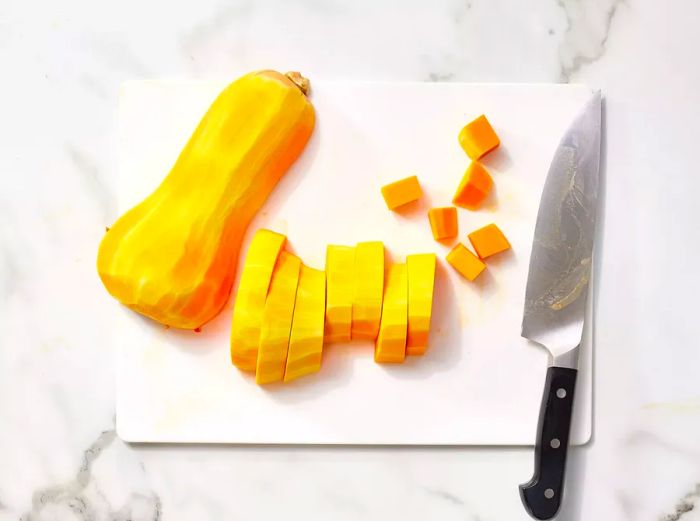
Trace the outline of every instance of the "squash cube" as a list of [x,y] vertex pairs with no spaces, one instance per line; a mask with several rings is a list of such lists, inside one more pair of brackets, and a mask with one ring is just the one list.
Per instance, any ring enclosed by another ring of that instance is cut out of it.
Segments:
[[479,258],[466,248],[463,244],[459,243],[449,252],[446,259],[462,276],[471,281],[474,281],[482,272],[487,267]]
[[491,190],[493,183],[492,179],[487,170],[478,161],[473,161],[467,169],[459,186],[453,198],[453,204],[472,210],[477,210],[489,194]]
[[479,159],[492,150],[499,146],[500,140],[486,117],[481,115],[466,125],[461,131],[459,135],[459,142],[469,157],[473,160]]
[[422,195],[422,191],[417,176],[412,176],[389,184],[382,187],[381,191],[388,208],[392,210],[409,203],[418,200]]
[[454,207],[443,207],[439,208],[433,208],[429,210],[428,215],[433,236],[435,240],[442,240],[456,237],[458,233],[458,220],[457,209]]
[[483,259],[512,248],[510,244],[498,226],[492,223],[469,234],[468,237],[474,249],[480,258]]

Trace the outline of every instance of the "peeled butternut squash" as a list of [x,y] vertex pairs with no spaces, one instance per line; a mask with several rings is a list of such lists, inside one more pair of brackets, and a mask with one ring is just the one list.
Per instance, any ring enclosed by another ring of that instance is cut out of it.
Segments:
[[324,323],[326,296],[326,273],[306,266],[302,264],[298,285],[286,363],[286,370],[284,374],[284,381],[288,382],[298,378],[319,371],[321,364],[324,339]]
[[492,223],[469,234],[468,237],[478,256],[483,259],[507,250],[511,248],[511,245],[499,227]]
[[471,210],[477,210],[489,194],[492,188],[493,182],[491,176],[483,165],[477,161],[473,161],[468,168],[463,177],[453,199],[453,203],[464,208]]
[[391,210],[395,210],[400,207],[414,201],[418,200],[422,195],[422,190],[416,175],[385,185],[381,188],[381,192],[387,206]]
[[473,281],[486,269],[486,265],[475,255],[459,242],[448,254],[446,259],[451,266],[459,273],[469,281]]
[[171,171],[151,195],[123,215],[111,226],[100,244],[97,261],[98,273],[108,292],[126,306],[163,324],[184,329],[194,329],[209,321],[222,309],[231,291],[240,244],[250,221],[283,175],[302,152],[313,130],[315,119],[313,107],[305,95],[309,82],[297,74],[284,75],[274,71],[261,71],[245,75],[228,86],[212,104],[177,159]]
[[[435,284],[436,257],[433,253],[408,255],[405,264],[385,264],[385,251],[382,242],[361,242],[355,247],[328,245],[325,271],[314,269],[303,264],[301,259],[285,250],[286,236],[261,228],[254,235],[246,254],[235,298],[231,336],[231,361],[239,369],[255,373],[255,383],[288,382],[321,370],[324,345],[331,342],[349,342],[351,338],[375,341],[375,360],[380,363],[400,363],[409,355],[422,355],[428,346]],[[458,258],[457,269],[463,269],[464,260]],[[480,264],[480,259],[469,253]]]
[[408,285],[408,331],[406,349],[406,355],[422,355],[427,350],[431,321],[436,268],[436,254],[413,254],[406,257]]
[[478,160],[492,150],[500,145],[500,141],[487,118],[483,114],[466,125],[461,131],[459,135],[459,142],[469,157],[473,160]]
[[454,207],[441,207],[439,208],[431,208],[428,213],[428,216],[433,236],[435,240],[442,240],[451,239],[457,236],[458,232],[458,218],[457,209]]
[[290,334],[295,306],[296,295],[299,282],[301,263],[300,259],[292,254],[282,251],[279,256],[270,284],[269,289],[262,316],[261,330],[257,356],[256,383],[262,384],[283,381],[290,342]]
[[241,370],[254,372],[256,368],[264,311],[274,271],[286,241],[286,236],[264,229],[259,229],[255,234],[248,249],[243,266],[234,305],[230,341],[231,362]]
[[351,340],[352,309],[354,293],[355,247],[335,245],[328,245],[326,257],[326,276],[327,280],[326,291],[326,312],[325,337],[328,342],[347,342]]
[[352,308],[352,318],[351,335],[353,339],[364,339],[375,340],[379,331],[382,309],[385,263],[385,253],[383,243],[375,241],[358,243],[355,250],[354,293]]
[[406,353],[408,318],[408,289],[406,264],[391,264],[387,270],[380,326],[375,345],[375,361],[379,363],[400,363],[404,361]]

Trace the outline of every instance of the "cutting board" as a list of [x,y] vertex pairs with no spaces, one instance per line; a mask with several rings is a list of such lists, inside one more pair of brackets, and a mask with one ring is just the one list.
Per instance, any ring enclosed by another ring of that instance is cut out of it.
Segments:
[[[519,337],[528,264],[539,198],[552,154],[563,132],[592,92],[587,86],[551,85],[491,85],[444,83],[389,83],[317,82],[312,82],[312,100],[317,112],[317,128],[303,156],[289,171],[250,226],[239,263],[255,230],[264,227],[286,234],[293,251],[312,267],[323,268],[326,245],[383,240],[393,260],[402,261],[408,253],[436,252],[438,263],[430,349],[423,357],[410,357],[403,365],[379,365],[373,362],[373,347],[368,341],[325,346],[321,372],[290,384],[260,387],[229,363],[229,340],[232,300],[219,316],[197,332],[167,329],[114,303],[118,347],[117,394],[117,432],[122,439],[133,442],[300,444],[533,445],[547,362],[545,350]],[[123,212],[154,189],[171,167],[202,115],[225,84],[220,82],[142,81],[123,84],[120,97],[120,147],[119,208]],[[495,192],[480,212],[459,211],[460,240],[466,242],[466,233],[495,221],[511,241],[513,250],[488,260],[488,270],[473,284],[459,277],[443,260],[451,245],[438,244],[432,239],[426,214],[430,206],[447,206],[469,162],[456,137],[464,124],[485,112],[501,138],[502,146],[483,160],[495,180]],[[572,429],[572,443],[585,444],[591,437],[591,322],[589,309]],[[397,214],[388,211],[381,197],[381,185],[417,173],[424,191],[424,199]]]

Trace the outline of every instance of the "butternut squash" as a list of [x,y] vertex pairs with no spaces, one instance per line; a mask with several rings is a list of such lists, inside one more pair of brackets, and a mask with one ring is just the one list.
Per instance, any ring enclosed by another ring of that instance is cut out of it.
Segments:
[[326,304],[325,337],[328,342],[349,342],[351,338],[352,310],[354,288],[353,279],[355,267],[355,247],[335,245],[328,245],[326,257]]
[[383,300],[381,322],[375,348],[375,361],[379,363],[400,363],[404,361],[406,352],[408,309],[408,289],[406,264],[391,264],[387,271],[386,278],[386,286]]
[[458,272],[469,281],[474,281],[482,272],[487,266],[475,255],[459,242],[449,253],[446,259]]
[[284,377],[290,339],[290,335],[301,266],[301,262],[299,258],[283,250],[280,254],[273,274],[263,312],[259,346],[258,350],[256,372],[256,384],[264,384],[282,381]]
[[489,194],[492,188],[493,182],[491,176],[483,165],[477,161],[473,161],[466,171],[453,199],[453,203],[459,206],[472,210],[477,210]]
[[459,135],[459,140],[460,144],[467,154],[473,160],[478,160],[492,150],[500,145],[500,140],[485,115],[481,115],[466,125],[461,131]]
[[256,370],[257,359],[264,309],[272,277],[279,257],[286,242],[286,236],[264,229],[257,231],[252,240],[247,253],[243,267],[234,305],[230,342],[231,362],[240,369],[251,372]]
[[422,196],[422,190],[418,180],[417,176],[412,176],[386,185],[381,188],[382,195],[389,209],[394,210],[404,205],[417,200]]
[[510,243],[497,225],[492,223],[477,230],[469,234],[468,237],[474,249],[479,257],[483,259],[507,250],[511,248]]
[[429,210],[428,215],[432,233],[435,240],[444,240],[456,237],[458,233],[458,220],[457,209],[454,207],[442,207],[438,208],[433,208]]
[[436,267],[436,254],[414,254],[407,256],[408,300],[408,332],[406,350],[406,355],[422,355],[427,350],[431,321]]
[[284,381],[288,382],[298,378],[319,371],[321,364],[324,339],[324,325],[326,282],[326,274],[322,271],[302,265],[297,292],[285,371]]
[[231,291],[240,245],[249,223],[283,175],[302,152],[314,128],[314,109],[305,94],[309,82],[296,73],[286,76],[274,71],[260,71],[243,76],[224,89],[208,110],[163,181],[146,199],[120,217],[109,229],[101,242],[97,258],[98,273],[107,291],[124,305],[163,324],[184,329],[194,329],[212,319],[224,306]]
[[375,340],[379,330],[382,306],[384,284],[385,256],[384,247],[381,242],[362,242],[357,244],[355,255],[354,286],[354,295],[352,307],[352,338]]
[[[375,360],[380,363],[401,363],[407,355],[421,355],[426,351],[429,338],[435,285],[436,257],[433,253],[408,255],[405,264],[386,265],[384,245],[380,242],[363,242],[354,247],[331,245],[327,247],[326,272],[305,266],[299,258],[283,249],[286,242],[286,236],[261,228],[254,235],[244,261],[235,300],[231,338],[231,360],[238,368],[256,373],[256,383],[288,382],[320,370],[325,343],[332,341],[350,341],[351,337],[375,341]],[[459,257],[448,257],[460,270],[473,269],[470,258],[463,259]],[[474,259],[477,267],[482,262],[460,245]]]

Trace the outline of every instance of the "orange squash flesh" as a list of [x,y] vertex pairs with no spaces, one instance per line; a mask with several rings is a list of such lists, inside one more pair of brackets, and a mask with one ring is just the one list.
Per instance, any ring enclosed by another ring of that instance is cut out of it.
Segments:
[[379,329],[382,310],[383,292],[384,287],[385,255],[383,243],[374,241],[358,243],[355,250],[354,293],[352,307],[352,318],[351,335],[353,339],[376,339]]
[[326,273],[306,266],[302,264],[299,278],[286,363],[286,368],[283,381],[288,382],[298,378],[318,371],[321,367],[324,338],[324,321],[326,297]]
[[430,330],[435,282],[436,262],[436,254],[413,254],[406,257],[408,288],[408,330],[406,348],[406,355],[421,355],[427,350]]
[[486,117],[481,115],[466,125],[461,131],[459,135],[459,142],[469,157],[473,160],[479,159],[492,150],[499,146],[500,140]]
[[264,310],[271,281],[279,257],[286,242],[286,236],[265,229],[261,229],[256,232],[247,251],[234,304],[230,342],[230,351],[232,364],[245,371],[255,372]]
[[473,161],[468,168],[453,198],[453,203],[458,206],[473,210],[477,210],[489,194],[492,188],[493,182],[491,177],[488,172],[480,162]]
[[462,276],[471,281],[473,281],[482,273],[486,266],[479,258],[466,248],[463,244],[459,243],[449,252],[446,259],[450,265],[452,265]]
[[428,215],[433,236],[435,240],[442,240],[456,237],[458,233],[458,220],[457,209],[453,207],[443,207],[439,208],[433,208],[429,210]]
[[284,377],[297,291],[300,276],[301,262],[299,258],[283,250],[279,256],[271,281],[262,316],[262,320],[256,367],[256,383],[260,385],[282,381]]
[[406,349],[408,318],[408,295],[407,268],[406,264],[391,264],[387,270],[380,327],[375,346],[375,361],[379,363],[400,363],[404,361],[406,354]]
[[498,226],[492,223],[469,234],[468,237],[478,256],[483,259],[507,250],[512,247],[505,236]]
[[390,210],[394,210],[404,205],[417,200],[422,196],[422,191],[417,176],[412,176],[386,185],[381,188],[382,194],[387,206]]
[[326,256],[326,302],[325,311],[326,315],[325,332],[325,342],[347,342],[351,341],[352,311],[354,292],[355,248],[341,245],[328,245]]

